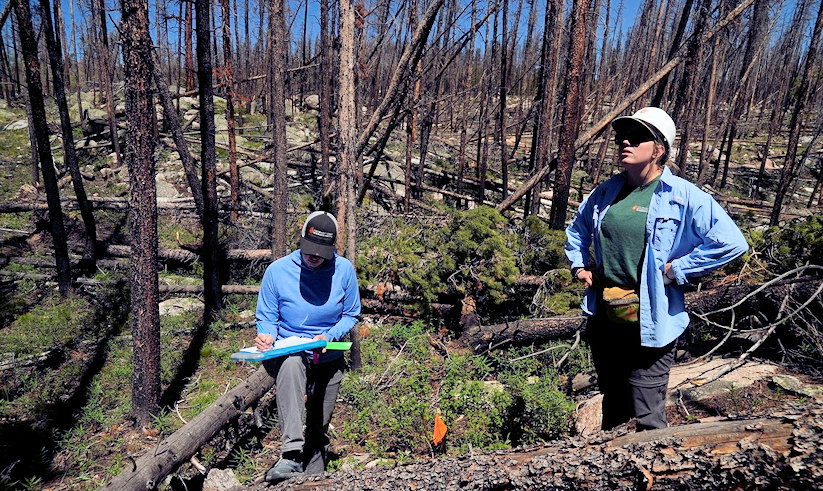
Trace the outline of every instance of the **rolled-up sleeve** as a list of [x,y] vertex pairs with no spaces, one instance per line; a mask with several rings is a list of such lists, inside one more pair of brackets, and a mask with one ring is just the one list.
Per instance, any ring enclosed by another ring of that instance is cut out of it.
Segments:
[[700,197],[698,206],[693,209],[691,223],[692,231],[701,241],[691,252],[684,256],[672,260],[672,269],[675,275],[677,283],[681,285],[689,283],[687,277],[703,275],[729,262],[743,254],[749,249],[748,244],[742,233],[731,218],[715,200],[710,195],[706,194]]

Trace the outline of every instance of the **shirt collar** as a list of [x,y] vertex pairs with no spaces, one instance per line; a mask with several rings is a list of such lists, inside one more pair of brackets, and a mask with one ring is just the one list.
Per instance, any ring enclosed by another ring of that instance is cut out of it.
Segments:
[[661,176],[660,175],[660,180],[670,186],[672,186],[672,182],[674,177],[675,177],[673,173],[671,171],[668,166],[664,165],[663,168],[663,172]]

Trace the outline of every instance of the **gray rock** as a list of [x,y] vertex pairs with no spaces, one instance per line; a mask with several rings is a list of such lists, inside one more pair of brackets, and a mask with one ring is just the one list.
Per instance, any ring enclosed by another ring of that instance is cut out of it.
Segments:
[[304,97],[304,104],[308,109],[315,110],[320,110],[320,102],[318,94],[311,94]]
[[204,303],[200,300],[196,298],[172,298],[159,303],[159,312],[161,316],[166,315],[173,316],[180,315],[187,312],[202,310],[204,309]]
[[14,121],[5,126],[4,130],[20,130],[27,129],[28,127],[28,121],[26,120],[17,120],[19,121]]
[[247,165],[246,167],[240,168],[240,174],[242,180],[246,181],[258,186],[264,186],[270,179],[270,178],[256,169]]
[[793,393],[806,396],[811,397],[818,401],[823,400],[823,385],[806,384],[802,382],[796,377],[788,375],[776,375],[772,377],[772,382],[782,388]]
[[180,109],[183,111],[187,111],[194,108],[195,109],[199,108],[199,103],[197,99],[189,96],[179,98]]
[[218,469],[214,468],[209,471],[203,484],[202,491],[230,491],[243,489],[241,484],[231,469]]
[[180,193],[172,183],[166,180],[167,178],[165,174],[158,174],[156,177],[157,198],[176,198],[181,197]]

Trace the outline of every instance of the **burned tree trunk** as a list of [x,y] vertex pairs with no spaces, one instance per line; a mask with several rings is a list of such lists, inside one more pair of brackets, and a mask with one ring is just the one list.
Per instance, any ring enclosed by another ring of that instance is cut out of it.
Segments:
[[[545,28],[541,50],[541,63],[537,101],[539,107],[534,123],[531,158],[532,162],[531,168],[537,172],[548,166],[555,104],[555,94],[557,83],[557,69],[561,37],[563,31],[557,18],[562,19],[562,2],[558,0],[553,0],[547,8],[544,20]],[[540,194],[542,185],[538,182],[532,191],[526,208],[531,214],[538,215],[540,206]]]
[[28,0],[15,0],[15,16],[19,33],[21,49],[24,59],[26,82],[31,110],[31,126],[34,136],[32,144],[36,149],[48,201],[49,219],[54,247],[59,289],[62,296],[68,295],[72,291],[70,265],[68,255],[67,240],[54,165],[50,147],[47,121],[40,75],[40,65],[37,53],[37,45],[32,24],[32,19]]
[[198,217],[203,222],[203,193],[196,169],[196,162],[192,157],[189,150],[176,108],[173,104],[167,87],[162,78],[159,65],[154,57],[152,73],[160,102],[163,109],[164,118],[170,132],[183,167],[195,204]]
[[765,488],[810,489],[818,487],[822,472],[820,462],[823,457],[821,422],[823,405],[816,403],[809,406],[792,406],[757,419],[705,422],[628,434],[624,429],[609,433],[599,433],[589,438],[575,437],[538,446],[463,457],[436,459],[385,469],[365,469],[338,472],[322,476],[307,476],[289,481],[286,485],[295,490],[324,489],[513,489],[649,489],[670,490],[688,488],[710,489]]
[[198,64],[197,72],[200,109],[199,107],[201,147],[201,175],[203,195],[203,232],[204,296],[206,324],[208,324],[211,315],[220,308],[222,301],[218,270],[219,243],[218,238],[218,198],[216,188],[216,159],[214,109],[212,78],[212,61],[211,57],[210,16],[211,7],[209,0],[197,0],[195,5],[196,9],[196,48]]
[[112,82],[113,73],[108,40],[107,27],[107,19],[104,0],[99,0],[98,10],[97,13],[99,17],[101,41],[100,51],[99,55],[102,57],[103,69],[101,73],[103,87],[106,95],[106,109],[109,121],[109,129],[116,160],[118,166],[122,165],[122,160],[118,134],[114,97]]
[[560,140],[561,144],[558,155],[558,165],[555,177],[549,223],[552,228],[559,230],[565,227],[566,215],[568,204],[571,174],[575,161],[576,141],[580,124],[583,103],[582,86],[587,20],[590,0],[575,0],[571,17],[572,32],[567,67],[563,116]]
[[185,86],[187,91],[191,91],[196,89],[196,71],[194,65],[194,59],[192,42],[193,22],[192,14],[194,7],[192,0],[183,0],[180,5],[185,9],[184,29],[185,45]]
[[132,254],[131,269],[131,320],[134,343],[134,370],[132,380],[132,403],[134,413],[141,425],[151,421],[151,415],[157,412],[160,399],[160,331],[158,303],[157,248],[158,244],[154,149],[154,140],[151,130],[152,115],[154,111],[151,95],[152,77],[152,50],[148,27],[148,0],[121,0],[124,63],[126,83],[126,112],[130,123],[127,130],[126,153],[131,187],[129,221]]
[[318,125],[321,150],[321,193],[324,197],[331,191],[330,174],[330,140],[332,105],[332,49],[331,36],[329,32],[329,0],[320,0],[320,35],[321,39],[320,58],[320,92],[319,96],[320,106]]
[[[513,345],[525,345],[569,337],[577,330],[583,327],[584,317],[580,314],[531,319],[523,319],[500,324],[472,327],[460,337],[461,342],[476,352],[482,352],[495,348]],[[762,310],[765,305],[762,301],[763,297],[749,297],[760,285],[739,285],[687,293],[686,298],[686,305],[691,312],[708,313],[726,306],[736,304],[745,298],[748,303],[743,305]],[[778,282],[768,287],[768,291],[775,297],[782,297],[789,294],[790,282]],[[814,285],[814,278],[807,277],[796,280],[804,285]]]
[[231,208],[231,221],[236,222],[238,217],[239,203],[239,170],[237,164],[237,152],[235,132],[234,104],[233,100],[234,82],[231,45],[231,32],[229,0],[221,0],[222,32],[223,36],[224,82],[226,94],[226,114],[229,152],[230,184]]
[[815,23],[798,89],[795,95],[796,99],[790,123],[790,130],[785,161],[776,192],[774,205],[770,218],[770,226],[778,225],[783,204],[794,174],[799,138],[805,115],[806,100],[810,86],[810,76],[816,61],[823,24],[823,2],[819,6]]
[[270,79],[270,118],[272,129],[272,152],[275,165],[273,177],[272,224],[272,260],[287,254],[286,220],[287,216],[287,175],[285,103],[285,82],[286,60],[289,39],[287,35],[284,0],[271,0],[270,7],[270,48],[271,52]]
[[[356,178],[355,171],[359,161],[359,157],[356,152],[357,136],[356,131],[357,127],[355,97],[355,41],[354,37],[355,23],[355,10],[350,0],[341,0],[340,5],[340,56],[339,79],[339,132],[340,148],[339,153],[338,220],[339,226],[346,231],[342,234],[338,230],[338,248],[342,250],[343,238],[345,242],[345,257],[355,264],[357,255],[356,240],[357,231],[355,210],[356,192]],[[355,329],[350,333],[353,344],[352,349],[352,368],[357,369],[361,366],[359,338]]]
[[273,386],[275,381],[262,366],[254,374],[225,394],[185,425],[135,462],[115,477],[105,489],[113,491],[154,489],[163,478],[192,456],[216,433],[229,422],[239,416],[251,405],[258,400]]
[[84,259],[93,262],[96,256],[96,227],[91,205],[88,201],[78,163],[65,91],[64,77],[65,73],[60,45],[55,35],[54,27],[51,21],[50,5],[48,0],[40,0],[41,14],[45,39],[51,67],[54,92],[60,118],[64,155],[64,162],[72,178],[72,183],[85,229],[85,236]]

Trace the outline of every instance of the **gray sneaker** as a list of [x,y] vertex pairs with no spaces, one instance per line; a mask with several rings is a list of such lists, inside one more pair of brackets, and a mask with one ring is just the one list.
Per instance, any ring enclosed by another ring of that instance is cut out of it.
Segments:
[[275,465],[268,470],[265,477],[265,481],[272,482],[277,482],[304,474],[302,463],[297,461],[281,457]]

